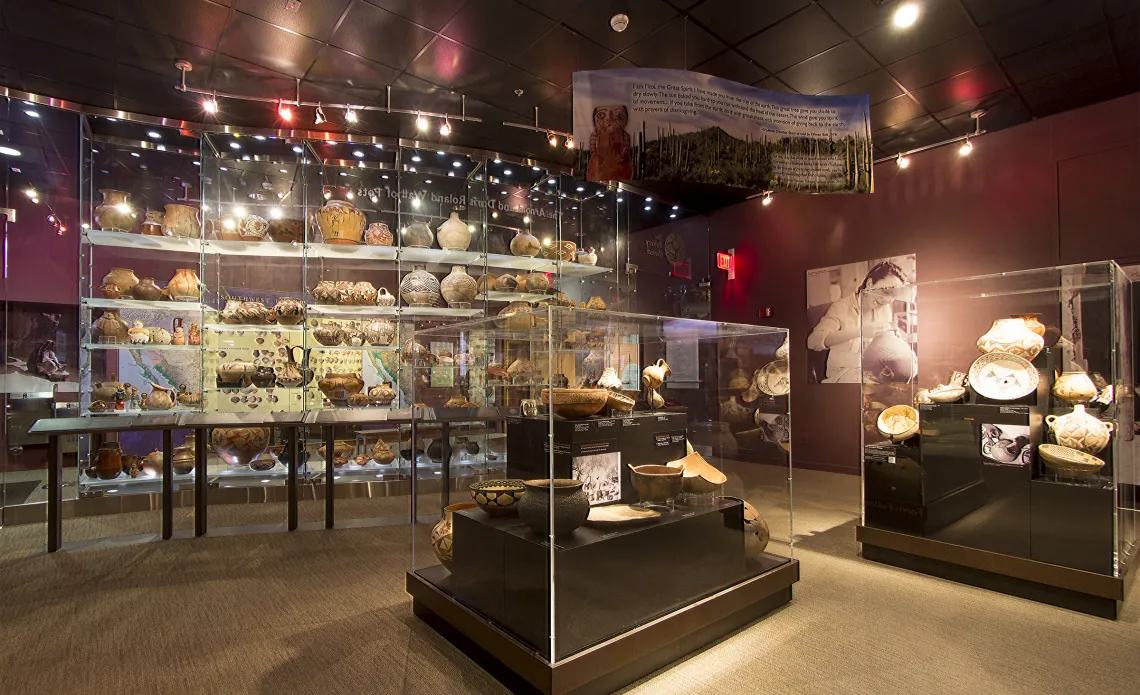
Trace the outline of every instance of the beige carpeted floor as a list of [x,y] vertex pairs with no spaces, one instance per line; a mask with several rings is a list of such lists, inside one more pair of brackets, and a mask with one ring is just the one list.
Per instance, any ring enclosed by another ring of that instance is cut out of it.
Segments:
[[[411,528],[399,526],[211,537],[42,554],[42,526],[8,527],[0,533],[0,694],[71,693],[121,695],[138,693],[401,694],[505,693],[505,689],[413,616],[402,585],[409,558]],[[1140,601],[1131,601],[1119,622],[1108,621],[864,561],[858,557],[852,523],[859,507],[857,478],[797,471],[795,513],[801,576],[792,604],[626,691],[640,695],[751,693],[1051,693],[1109,695],[1140,692]]]

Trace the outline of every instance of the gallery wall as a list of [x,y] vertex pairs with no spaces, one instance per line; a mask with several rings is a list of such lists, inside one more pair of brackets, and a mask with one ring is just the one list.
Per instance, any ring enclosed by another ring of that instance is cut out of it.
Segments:
[[819,196],[780,194],[766,207],[759,198],[719,211],[710,217],[710,252],[736,248],[737,278],[729,282],[724,271],[713,271],[713,317],[718,320],[781,326],[791,330],[793,457],[796,466],[859,473],[860,422],[859,384],[808,384],[807,373],[806,272],[811,269],[915,252],[919,282],[1107,259],[1133,263],[1140,258],[1140,95],[1129,96],[1007,129],[980,138],[969,157],[960,157],[956,146],[914,155],[905,171],[891,161],[875,167],[875,194]]

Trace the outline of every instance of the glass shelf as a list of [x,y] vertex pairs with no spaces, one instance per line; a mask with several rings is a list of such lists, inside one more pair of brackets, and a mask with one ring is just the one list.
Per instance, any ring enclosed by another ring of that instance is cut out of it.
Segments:
[[202,250],[202,244],[198,239],[157,236],[148,236],[140,234],[89,229],[84,232],[83,239],[89,244],[96,246],[116,247],[160,251],[171,253],[200,254]]
[[384,246],[315,243],[307,245],[309,257],[327,259],[380,260],[395,261],[398,257],[399,251],[396,247]]
[[479,294],[474,299],[478,301],[507,302],[523,301],[528,302],[536,302],[550,299],[551,295],[543,293],[510,292],[496,291],[490,291],[484,294]]
[[396,307],[369,306],[335,305],[324,305],[316,304],[306,306],[307,313],[311,316],[350,317],[375,316],[396,316],[401,311]]
[[208,323],[203,327],[207,330],[219,331],[226,330],[232,330],[256,332],[274,333],[295,331],[300,332],[306,331],[303,324],[293,325],[265,324],[237,324],[215,323]]
[[395,346],[352,346],[346,345],[330,346],[315,344],[309,346],[309,350],[322,351],[328,350],[331,351],[347,351],[370,352],[399,352],[399,348]]
[[211,254],[242,256],[283,257],[302,258],[304,251],[304,245],[299,243],[263,241],[259,242],[231,241],[207,240],[204,245],[204,253]]
[[161,301],[151,301],[131,299],[116,299],[90,298],[82,300],[84,305],[90,308],[107,309],[129,309],[165,311],[183,313],[201,313],[205,308],[203,304],[195,302]]
[[109,344],[84,342],[81,347],[86,350],[108,350],[131,351],[150,351],[154,350],[173,351],[192,351],[197,352],[201,350],[202,346],[198,345],[176,345],[170,344],[166,345],[152,344]]

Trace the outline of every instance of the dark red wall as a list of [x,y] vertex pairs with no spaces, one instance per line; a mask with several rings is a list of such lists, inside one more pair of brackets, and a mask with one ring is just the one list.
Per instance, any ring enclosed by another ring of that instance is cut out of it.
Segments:
[[[807,335],[805,272],[810,269],[899,254],[916,253],[919,282],[1112,258],[1124,262],[1140,260],[1140,96],[1133,95],[1011,128],[978,139],[970,157],[959,157],[958,147],[947,147],[913,156],[909,169],[901,170],[892,162],[875,167],[875,194],[843,196],[777,195],[768,207],[756,199],[716,212],[710,219],[710,252],[736,247],[737,279],[729,282],[722,271],[713,271],[713,316],[718,320],[783,326],[791,330],[793,454],[796,465],[859,472],[859,385],[807,384],[805,339]],[[771,306],[772,318],[760,319],[757,311]]]

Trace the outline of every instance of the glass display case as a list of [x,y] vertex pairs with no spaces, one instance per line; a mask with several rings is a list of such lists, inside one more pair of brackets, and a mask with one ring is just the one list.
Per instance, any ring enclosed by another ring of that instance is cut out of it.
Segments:
[[[417,331],[405,349],[416,372],[417,428],[431,418],[486,424],[488,432],[478,446],[501,472],[466,487],[443,485],[442,519],[423,507],[435,497],[420,498],[408,587],[421,614],[434,613],[462,631],[476,622],[506,636],[513,654],[541,668],[520,673],[525,679],[566,666],[588,681],[600,677],[580,656],[611,648],[636,630],[665,631],[636,647],[629,641],[610,656],[656,669],[644,646],[680,624],[664,627],[683,613],[693,633],[712,616],[703,612],[723,600],[739,600],[733,609],[737,626],[789,599],[797,570],[792,557],[790,440],[785,329],[562,307],[555,300],[535,308],[509,306],[490,317]],[[723,413],[739,407],[753,427],[770,430],[774,456],[762,464],[737,459],[738,443]],[[443,461],[444,470],[480,462],[453,427],[449,451],[427,459]],[[756,393],[732,380],[742,363],[773,376]]]
[[[1133,331],[1130,282],[1115,263],[1103,262],[893,287],[871,287],[861,292],[863,392],[863,526],[860,530],[865,555],[874,556],[882,548],[963,564],[1055,588],[1045,598],[1093,612],[1114,614],[1118,581],[1106,584],[1088,580],[1090,574],[1122,581],[1137,550],[1137,472],[1134,430]],[[993,553],[1010,560],[993,564]],[[937,542],[931,545],[916,544],[915,538]],[[1085,590],[1094,597],[1072,597]]]

